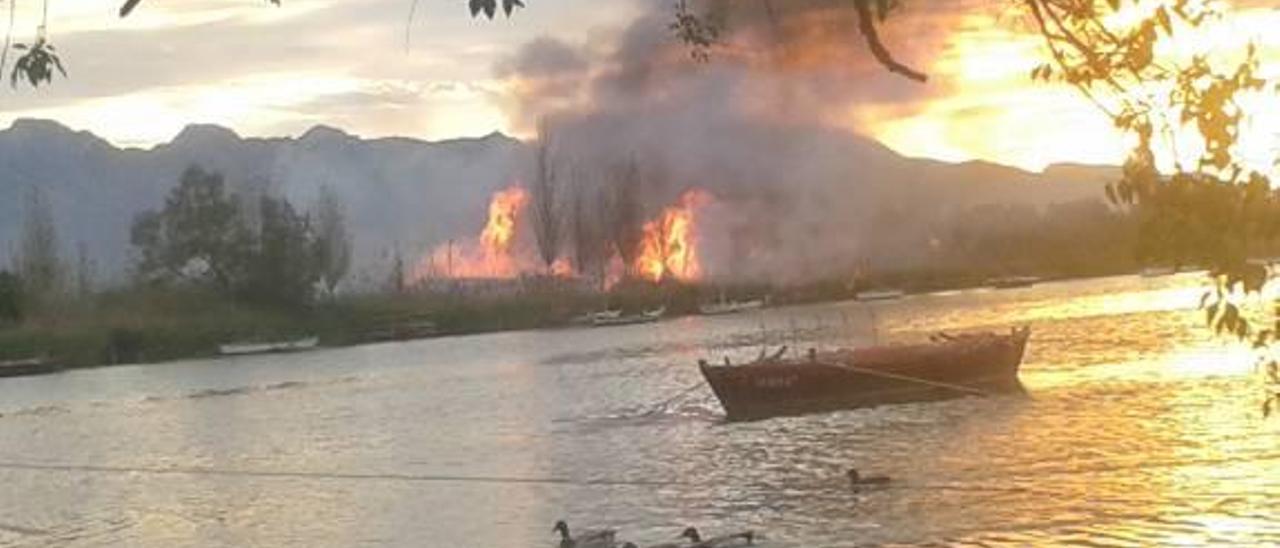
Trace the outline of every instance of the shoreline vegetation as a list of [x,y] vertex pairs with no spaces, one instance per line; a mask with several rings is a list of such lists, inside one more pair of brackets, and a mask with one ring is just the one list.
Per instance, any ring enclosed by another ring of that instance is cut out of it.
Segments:
[[[283,196],[237,194],[219,174],[193,166],[185,170],[161,207],[136,214],[129,233],[135,259],[127,277],[106,288],[95,283],[92,250],[81,244],[73,261],[62,253],[52,208],[36,186],[27,199],[22,233],[7,270],[0,270],[0,362],[40,358],[63,368],[158,362],[217,356],[221,345],[295,341],[318,337],[320,346],[336,347],[384,341],[590,324],[591,314],[607,311],[628,315],[661,308],[669,318],[695,314],[707,303],[766,299],[774,306],[849,300],[864,291],[911,294],[989,286],[996,280],[1054,280],[1136,273],[1149,265],[1179,264],[1159,247],[1143,248],[1141,234],[1160,229],[1142,209],[1113,209],[1099,199],[1046,206],[984,204],[965,209],[923,234],[886,232],[857,246],[865,257],[856,264],[834,259],[795,266],[812,281],[786,283],[736,282],[690,274],[694,201],[703,194],[686,190],[687,207],[662,209],[661,222],[648,222],[638,166],[628,162],[590,198],[601,202],[594,213],[582,195],[562,196],[545,168],[527,191],[514,187],[495,193],[482,237],[485,279],[455,263],[451,240],[444,274],[409,274],[397,250],[387,272],[372,272],[364,283],[346,283],[354,255],[343,204],[333,192],[323,187],[312,206],[298,209]],[[522,219],[533,227],[541,266],[513,265],[512,250]],[[720,268],[750,266],[749,255],[738,254]],[[606,291],[606,264],[623,265]],[[527,200],[532,218],[520,217]],[[555,267],[568,258],[567,272]]]
[[[991,273],[922,271],[889,272],[854,285],[841,278],[784,287],[748,284],[727,287],[676,282],[623,284],[608,292],[593,291],[569,280],[529,277],[506,281],[484,290],[453,289],[339,296],[293,311],[251,306],[227,299],[212,291],[138,288],[107,291],[65,304],[20,324],[0,328],[0,361],[41,357],[69,369],[124,364],[141,364],[216,357],[219,345],[235,342],[289,340],[317,335],[321,347],[340,347],[391,341],[523,330],[564,328],[583,325],[574,319],[607,309],[639,310],[665,304],[668,318],[699,314],[698,307],[724,296],[730,299],[769,298],[771,307],[852,300],[858,291],[892,287],[908,295],[990,287]],[[1109,268],[1069,273],[1042,272],[1041,282],[1139,273],[1135,264],[1127,268]]]

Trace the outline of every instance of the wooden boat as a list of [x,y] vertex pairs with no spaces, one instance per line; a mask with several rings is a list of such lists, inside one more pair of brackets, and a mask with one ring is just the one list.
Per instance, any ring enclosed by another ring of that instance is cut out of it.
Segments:
[[722,301],[714,303],[710,303],[699,306],[699,312],[703,315],[726,315],[739,313],[759,309],[764,307],[765,303],[763,299],[754,299],[746,301]]
[[30,358],[2,361],[0,361],[0,377],[7,377],[26,376],[46,374],[57,372],[63,370],[62,366],[44,357],[34,357]]
[[712,365],[700,360],[701,372],[722,406],[729,420],[749,420],[897,403],[932,400],[1022,390],[1017,375],[1030,330],[1024,327],[1004,334],[937,335],[931,343],[872,347],[821,353],[813,351],[801,358],[769,357],[744,365]]
[[1032,286],[1040,281],[1039,277],[1029,276],[1008,276],[989,279],[987,283],[993,288],[1000,289],[1019,288]]
[[623,315],[619,310],[615,315],[612,310],[608,315],[596,314],[591,321],[593,326],[598,327],[626,325],[656,322],[665,315],[666,306],[632,315]]
[[256,343],[237,343],[219,345],[219,354],[225,356],[291,352],[313,349],[318,346],[318,338],[315,336],[291,341]]
[[857,292],[854,298],[859,301],[871,301],[894,300],[899,299],[905,296],[905,291],[894,289],[876,289]]

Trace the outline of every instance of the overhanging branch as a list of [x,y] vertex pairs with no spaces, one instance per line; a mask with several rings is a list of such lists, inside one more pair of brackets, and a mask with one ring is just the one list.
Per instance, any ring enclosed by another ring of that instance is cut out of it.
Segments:
[[872,11],[871,0],[856,0],[854,3],[857,11],[859,28],[864,37],[871,52],[875,59],[890,71],[919,82],[924,82],[928,79],[927,75],[908,66],[896,60],[882,42],[875,25],[876,19]]

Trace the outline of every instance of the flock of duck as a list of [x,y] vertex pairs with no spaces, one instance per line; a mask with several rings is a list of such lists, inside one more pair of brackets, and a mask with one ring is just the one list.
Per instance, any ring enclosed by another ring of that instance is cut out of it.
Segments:
[[[695,527],[688,527],[679,535],[683,541],[654,545],[647,548],[733,548],[752,545],[758,537],[753,531],[749,530],[704,539]],[[593,530],[582,532],[576,536],[572,534],[568,525],[564,520],[556,521],[552,531],[561,534],[560,548],[640,548],[630,541],[619,544],[616,538],[616,531],[612,529]],[[849,469],[846,475],[852,489],[857,492],[863,489],[887,486],[892,481],[889,477],[882,475],[864,475],[855,469]]]
[[[639,548],[636,544],[629,542],[618,543],[616,539],[616,531],[611,529],[586,531],[574,537],[565,521],[559,520],[552,531],[561,534],[560,548]],[[755,539],[754,531],[746,531],[704,539],[695,527],[687,527],[679,537],[688,541],[687,543],[675,542],[650,546],[649,548],[733,548],[752,545]]]

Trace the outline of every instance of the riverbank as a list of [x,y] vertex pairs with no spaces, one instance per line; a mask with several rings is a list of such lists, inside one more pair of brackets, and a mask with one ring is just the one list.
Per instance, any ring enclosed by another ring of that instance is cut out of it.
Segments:
[[[115,290],[58,306],[17,326],[0,328],[0,361],[41,356],[69,368],[131,363],[148,363],[216,356],[219,345],[233,342],[278,341],[317,336],[322,346],[339,347],[380,341],[573,326],[577,317],[607,309],[633,311],[665,306],[667,318],[697,314],[699,305],[725,296],[730,299],[768,298],[772,306],[835,302],[854,298],[858,291],[873,288],[891,288],[912,294],[986,287],[990,278],[982,273],[931,271],[886,272],[856,284],[836,279],[783,287],[760,284],[725,287],[676,283],[653,284],[643,283],[622,284],[603,294],[578,284],[529,279],[481,289],[462,287],[396,294],[370,294],[343,296],[300,310],[287,311],[246,306],[207,292],[146,289]],[[1074,276],[1044,277],[1045,281],[1129,274],[1124,271],[1106,271]]]

